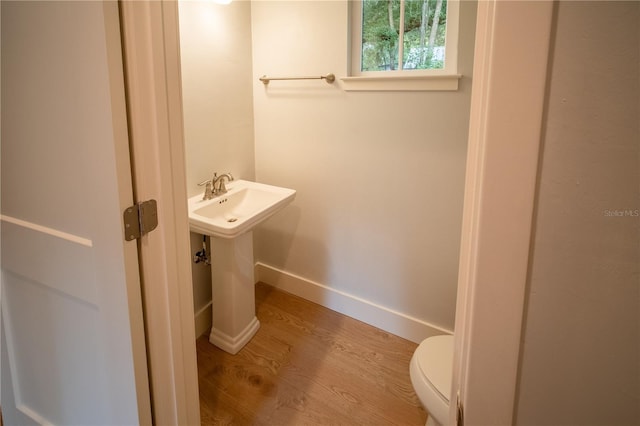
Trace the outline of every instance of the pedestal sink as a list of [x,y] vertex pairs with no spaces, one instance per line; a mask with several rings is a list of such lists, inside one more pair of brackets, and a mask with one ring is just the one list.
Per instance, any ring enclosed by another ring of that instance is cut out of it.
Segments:
[[203,200],[202,194],[192,197],[188,200],[189,220],[191,231],[211,236],[212,286],[212,327],[209,339],[211,343],[231,354],[237,353],[256,333],[260,324],[255,315],[255,290],[252,229],[290,203],[295,198],[296,190],[242,180],[236,180],[227,184],[227,192],[208,200]]

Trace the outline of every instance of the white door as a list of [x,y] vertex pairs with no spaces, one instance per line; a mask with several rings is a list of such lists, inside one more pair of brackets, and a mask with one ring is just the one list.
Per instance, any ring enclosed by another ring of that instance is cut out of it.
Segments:
[[123,241],[122,211],[132,198],[118,9],[117,2],[2,2],[1,7],[2,111],[1,179],[2,245],[2,409],[4,424],[127,425],[151,423],[136,243]]

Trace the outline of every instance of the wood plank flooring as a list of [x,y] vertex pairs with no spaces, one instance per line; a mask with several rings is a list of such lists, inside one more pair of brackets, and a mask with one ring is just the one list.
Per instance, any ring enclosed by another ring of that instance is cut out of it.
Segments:
[[373,327],[267,285],[260,283],[256,287],[256,311],[262,327],[251,341],[236,355],[230,355],[210,344],[206,335],[197,340],[198,368],[202,425],[424,425],[427,417],[414,392],[409,377],[409,361],[417,345]]

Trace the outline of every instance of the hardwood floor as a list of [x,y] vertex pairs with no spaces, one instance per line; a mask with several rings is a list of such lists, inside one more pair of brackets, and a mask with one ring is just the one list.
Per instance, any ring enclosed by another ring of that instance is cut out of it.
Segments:
[[409,373],[409,361],[417,345],[373,327],[267,285],[260,283],[256,287],[256,311],[262,327],[251,341],[236,355],[230,355],[210,344],[206,335],[197,340],[198,367],[202,424],[269,425],[424,425],[427,414],[421,407],[410,382]]

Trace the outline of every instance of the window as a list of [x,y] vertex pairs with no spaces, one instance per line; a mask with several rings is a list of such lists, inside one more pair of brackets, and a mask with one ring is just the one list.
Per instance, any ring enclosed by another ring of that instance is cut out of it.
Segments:
[[357,0],[351,2],[351,77],[343,78],[346,90],[457,90],[459,76],[457,72],[457,51],[459,2],[455,0]]

